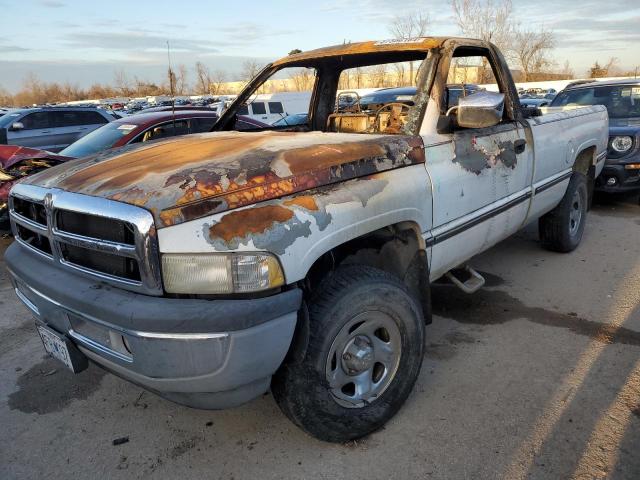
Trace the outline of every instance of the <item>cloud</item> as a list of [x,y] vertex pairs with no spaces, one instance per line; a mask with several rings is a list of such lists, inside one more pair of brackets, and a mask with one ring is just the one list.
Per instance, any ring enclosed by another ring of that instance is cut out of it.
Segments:
[[39,2],[39,4],[45,7],[50,8],[61,8],[66,6],[66,4],[62,2],[53,0],[44,0]]
[[[135,31],[113,31],[75,32],[63,34],[61,38],[66,45],[77,48],[99,49],[107,51],[125,53],[130,57],[138,57],[141,53],[166,52],[166,43],[169,39],[172,52],[187,52],[206,55],[216,54],[234,47],[247,47],[258,43],[266,38],[300,34],[298,30],[282,28],[273,29],[253,23],[244,22],[218,28],[215,33],[221,38],[215,39],[204,39],[195,37],[175,36],[156,30],[136,28]],[[180,27],[179,23],[173,26]]]
[[225,37],[232,37],[229,43],[244,45],[255,42],[268,37],[277,37],[298,34],[302,33],[299,29],[276,28],[267,28],[263,25],[261,25],[251,22],[241,22],[235,24],[218,28],[217,31],[225,35]]
[[0,43],[0,50],[4,53],[8,53],[25,52],[31,50],[28,48],[22,47],[17,45],[5,44]]
[[166,35],[155,34],[143,32],[78,32],[63,35],[63,39],[69,46],[83,48],[94,48],[106,50],[132,52],[166,50],[166,42],[170,39],[172,50],[193,52],[210,53],[219,52],[219,45],[207,40],[176,38],[170,38]]
[[161,26],[168,28],[184,29],[187,28],[187,25],[183,24],[171,23],[162,23]]

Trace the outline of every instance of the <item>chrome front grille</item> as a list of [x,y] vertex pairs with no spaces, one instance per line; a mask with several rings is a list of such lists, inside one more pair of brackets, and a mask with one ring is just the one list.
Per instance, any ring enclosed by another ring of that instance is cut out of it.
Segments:
[[151,213],[141,208],[115,201],[52,189],[18,183],[12,190],[9,200],[9,209],[13,233],[17,241],[31,250],[64,267],[127,289],[153,295],[163,294],[158,259],[157,237]]

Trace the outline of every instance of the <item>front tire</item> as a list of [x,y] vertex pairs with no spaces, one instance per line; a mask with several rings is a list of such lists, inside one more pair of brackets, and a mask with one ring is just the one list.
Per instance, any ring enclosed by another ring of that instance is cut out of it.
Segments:
[[309,300],[309,343],[303,360],[283,365],[273,378],[272,387],[274,398],[287,417],[306,432],[319,439],[331,442],[344,442],[362,437],[379,429],[395,414],[408,397],[415,383],[422,363],[424,347],[424,321],[419,303],[412,297],[399,279],[385,272],[368,266],[348,265],[339,268],[319,285],[318,292]]
[[564,196],[559,205],[539,219],[539,229],[540,239],[543,247],[549,250],[564,253],[572,251],[580,244],[583,235],[589,201],[587,182],[586,176],[574,171]]

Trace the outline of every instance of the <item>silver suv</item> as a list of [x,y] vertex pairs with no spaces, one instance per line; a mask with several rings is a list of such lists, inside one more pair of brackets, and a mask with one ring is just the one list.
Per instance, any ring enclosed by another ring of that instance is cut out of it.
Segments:
[[118,118],[105,110],[94,108],[62,107],[44,107],[42,108],[16,109],[8,112],[0,118],[0,144],[17,145],[57,152],[93,130]]

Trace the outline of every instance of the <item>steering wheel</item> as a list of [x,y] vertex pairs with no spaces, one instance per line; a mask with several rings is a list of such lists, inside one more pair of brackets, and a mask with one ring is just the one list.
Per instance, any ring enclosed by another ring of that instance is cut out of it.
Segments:
[[[377,132],[390,130],[390,133],[398,133],[401,127],[400,118],[404,111],[408,114],[411,107],[405,103],[397,102],[392,102],[384,105],[376,111],[374,121],[374,132]],[[380,115],[386,110],[391,110],[391,114],[387,126],[381,131],[379,127],[379,121]],[[399,106],[399,112],[397,111]]]

